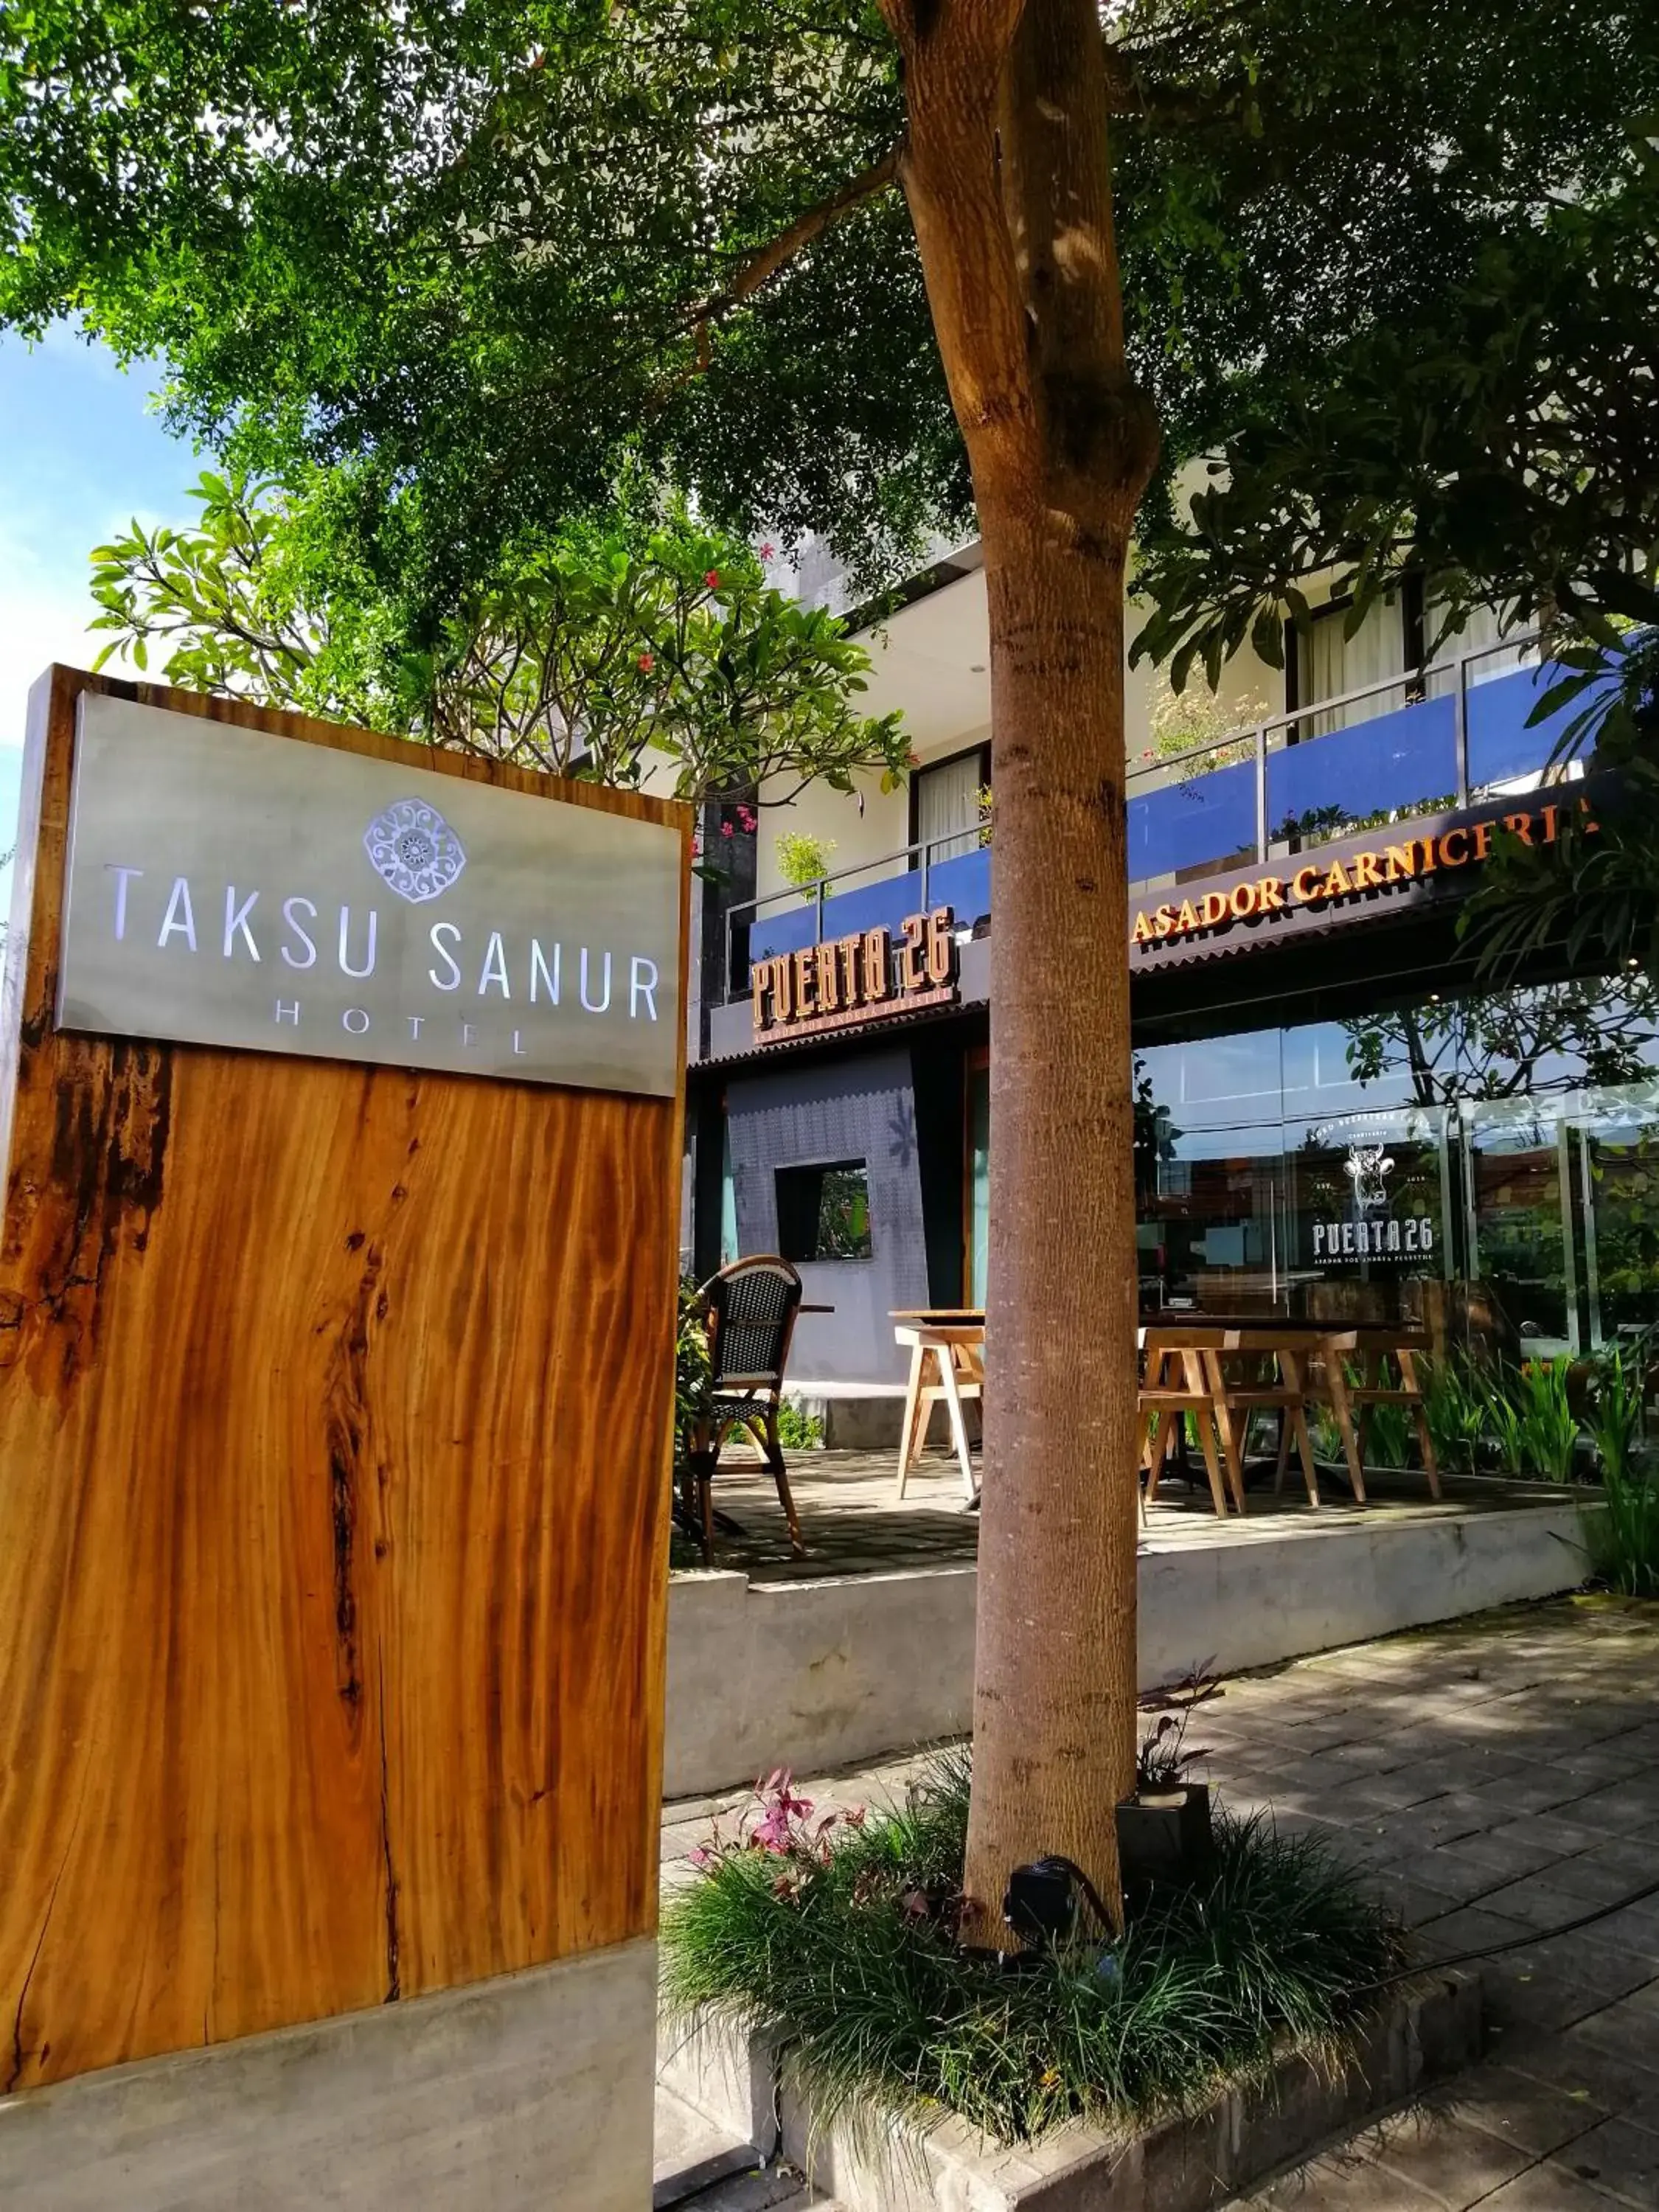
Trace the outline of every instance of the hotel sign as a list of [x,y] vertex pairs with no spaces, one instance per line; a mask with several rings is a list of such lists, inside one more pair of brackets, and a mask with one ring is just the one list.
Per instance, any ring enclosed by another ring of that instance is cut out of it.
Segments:
[[85,692],[79,701],[57,1018],[60,1028],[665,1096],[675,1093],[680,1020],[681,839],[674,830],[483,782]]
[[884,926],[753,962],[750,971],[754,1036],[757,1044],[777,1043],[866,1024],[873,1020],[954,1002],[957,996],[957,965],[952,908],[945,907],[906,918],[897,942]]
[[1351,851],[1337,848],[1293,870],[1282,862],[1280,873],[1253,873],[1218,888],[1137,912],[1130,934],[1133,948],[1152,951],[1239,924],[1329,909],[1360,896],[1427,882],[1487,859],[1494,833],[1508,830],[1528,845],[1553,845],[1559,835],[1563,806],[1553,803],[1442,828],[1431,835],[1408,836],[1374,848]]

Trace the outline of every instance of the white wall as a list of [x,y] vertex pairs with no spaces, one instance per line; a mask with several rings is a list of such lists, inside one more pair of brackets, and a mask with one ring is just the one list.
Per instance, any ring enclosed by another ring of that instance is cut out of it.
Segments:
[[811,835],[835,850],[827,853],[826,869],[831,874],[889,854],[907,843],[908,834],[908,796],[907,788],[883,793],[878,772],[859,779],[857,797],[840,793],[822,782],[811,784],[787,804],[770,803],[763,791],[757,839],[757,894],[763,897],[787,887],[777,861],[776,840],[781,832]]
[[[988,626],[983,572],[976,569],[902,610],[862,638],[874,664],[864,702],[871,714],[902,712],[914,757],[925,765],[988,738],[991,716]],[[775,839],[781,830],[804,832],[836,847],[828,861],[830,873],[876,860],[904,846],[908,837],[908,793],[880,793],[878,775],[860,780],[856,797],[812,786],[787,803],[763,809],[758,854],[758,890],[762,896],[785,887],[776,863]],[[1248,724],[1264,706],[1270,714],[1283,711],[1284,674],[1266,665],[1248,647],[1224,666],[1216,695],[1225,726]],[[1133,765],[1149,744],[1152,704],[1166,684],[1162,672],[1146,665],[1126,669],[1126,750]],[[1131,605],[1131,638],[1144,619],[1144,611]],[[1188,684],[1202,688],[1201,671]]]

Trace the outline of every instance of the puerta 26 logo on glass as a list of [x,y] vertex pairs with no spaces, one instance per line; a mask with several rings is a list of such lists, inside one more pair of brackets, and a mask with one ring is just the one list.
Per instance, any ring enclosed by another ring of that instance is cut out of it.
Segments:
[[1396,1161],[1382,1142],[1357,1142],[1349,1146],[1341,1168],[1347,1188],[1347,1202],[1340,1213],[1316,1214],[1312,1223],[1312,1256],[1315,1265],[1328,1267],[1358,1260],[1402,1264],[1427,1259],[1436,1249],[1433,1217],[1419,1212],[1396,1212],[1394,1209]]

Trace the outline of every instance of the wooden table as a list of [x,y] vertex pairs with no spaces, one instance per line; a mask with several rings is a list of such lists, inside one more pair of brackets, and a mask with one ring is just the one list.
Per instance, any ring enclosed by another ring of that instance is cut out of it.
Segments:
[[[1141,1328],[1139,1339],[1147,1355],[1149,1409],[1157,1411],[1156,1395],[1170,1393],[1165,1364],[1176,1353],[1183,1358],[1183,1386],[1188,1395],[1207,1395],[1228,1460],[1228,1473],[1237,1498],[1242,1483],[1243,1430],[1231,1447],[1231,1414],[1262,1407],[1278,1407],[1282,1421],[1275,1488],[1282,1484],[1291,1441],[1304,1442],[1297,1429],[1309,1403],[1328,1405],[1340,1437],[1348,1478],[1356,1502],[1364,1504],[1363,1445],[1366,1410],[1374,1403],[1398,1403],[1409,1408],[1417,1428],[1431,1495],[1441,1496],[1436,1459],[1413,1360],[1431,1347],[1426,1333],[1395,1325],[1282,1321],[1263,1316],[1223,1317],[1194,1312],[1190,1317],[1164,1316]],[[1275,1358],[1280,1367],[1278,1388],[1230,1385],[1220,1363],[1231,1352]],[[1316,1482],[1310,1471],[1310,1451],[1303,1452],[1310,1502],[1317,1504]],[[1384,1379],[1387,1361],[1395,1362],[1401,1375],[1397,1387]],[[1347,1356],[1358,1355],[1358,1380],[1349,1379]],[[1162,1442],[1168,1426],[1161,1421],[1158,1437]],[[1177,1431],[1184,1449],[1184,1426]]]
[[978,1490],[973,1476],[963,1414],[964,1400],[983,1401],[984,1316],[981,1310],[925,1309],[893,1310],[896,1342],[910,1346],[911,1358],[901,1434],[896,1493],[902,1499],[911,1467],[922,1449],[933,1405],[942,1400],[946,1406],[953,1444],[969,1504],[977,1502]]

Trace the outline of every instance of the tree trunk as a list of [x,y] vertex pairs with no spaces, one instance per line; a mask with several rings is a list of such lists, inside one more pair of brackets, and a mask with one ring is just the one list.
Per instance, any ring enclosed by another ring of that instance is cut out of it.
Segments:
[[966,1881],[980,1941],[996,1941],[1010,1867],[1043,1854],[1060,1853],[1083,1866],[1109,1903],[1117,1898],[1114,1807],[1132,1784],[1136,1682],[1136,1284],[1122,769],[1122,552],[1055,548],[988,509],[983,515],[992,642],[994,787],[991,1209],[986,1445],[979,1560],[973,1790]]
[[902,170],[947,378],[973,470],[989,599],[993,710],[994,868],[991,1212],[987,1407],[965,1940],[1007,1945],[1000,1903],[1013,1866],[1052,1853],[1077,1862],[1115,1913],[1119,1899],[1114,1808],[1133,1782],[1136,1674],[1136,1289],[1123,776],[1123,595],[1130,526],[1157,449],[1153,415],[1127,374],[1110,196],[1106,55],[1094,0],[887,0],[904,58],[909,137]]

